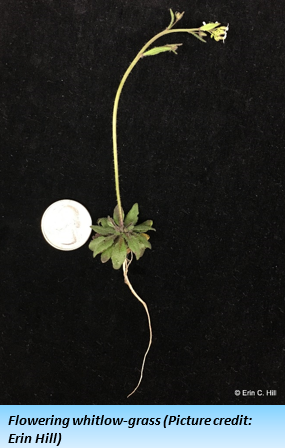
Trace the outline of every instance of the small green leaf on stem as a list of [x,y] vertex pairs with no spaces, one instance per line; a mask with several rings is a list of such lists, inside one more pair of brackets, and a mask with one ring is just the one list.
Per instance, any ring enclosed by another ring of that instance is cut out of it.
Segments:
[[177,23],[177,22],[181,20],[184,14],[184,12],[180,13],[181,12],[175,12],[175,15],[172,10],[173,9],[170,9],[171,21],[169,25],[166,29],[169,30],[173,28]]
[[173,25],[175,20],[175,16],[172,10],[173,9],[170,9],[171,21],[168,27],[167,28],[167,29],[171,29]]
[[181,43],[177,43],[179,44],[168,44],[163,46],[157,47],[152,48],[152,49],[147,51],[144,53],[143,53],[142,57],[156,55],[163,52],[172,52],[176,54],[178,53],[176,51],[178,47],[184,45]]
[[206,34],[199,31],[198,33],[194,32],[190,32],[189,30],[189,34],[191,34],[201,41],[205,43],[207,43],[206,40],[201,37],[202,35],[205,36]]

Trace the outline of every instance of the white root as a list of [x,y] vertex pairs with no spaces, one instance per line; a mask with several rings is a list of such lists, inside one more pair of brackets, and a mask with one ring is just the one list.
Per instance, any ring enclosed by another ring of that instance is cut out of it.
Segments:
[[128,270],[129,266],[131,263],[133,258],[133,254],[131,252],[131,257],[130,259],[126,258],[123,264],[123,268],[124,280],[125,282],[128,286],[132,293],[137,299],[140,303],[141,302],[145,309],[147,315],[149,328],[149,343],[146,351],[144,355],[141,370],[140,377],[137,385],[134,389],[127,397],[128,398],[133,394],[134,394],[139,387],[141,383],[143,376],[143,374],[145,363],[146,358],[151,346],[152,342],[152,330],[150,317],[147,305],[138,295],[135,291],[130,282],[128,276]]

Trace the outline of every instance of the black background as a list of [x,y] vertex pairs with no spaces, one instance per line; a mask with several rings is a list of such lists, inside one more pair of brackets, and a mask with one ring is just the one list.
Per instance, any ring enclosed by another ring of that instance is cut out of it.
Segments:
[[[172,3],[162,0],[133,1],[129,0],[1,0],[0,56],[1,178],[1,355],[0,404],[284,404],[284,204],[284,3],[279,1],[213,1],[197,0]],[[144,310],[123,283],[122,272],[93,259],[87,244],[75,251],[63,252],[48,246],[42,235],[40,225],[42,214],[51,203],[66,198],[81,202],[89,211],[94,223],[100,217],[111,214],[116,203],[113,177],[111,123],[114,95],[124,72],[141,47],[169,24],[169,8],[186,12],[180,27],[198,27],[203,22],[218,21],[231,26],[225,44],[208,39],[205,45],[189,35],[181,34],[162,39],[160,43],[184,42],[177,55],[163,54],[141,60],[127,81],[120,103],[118,121],[119,164],[123,206],[127,211],[135,201],[139,203],[141,221],[152,219],[157,232],[150,235],[153,249],[131,265],[129,275],[134,287],[148,304],[152,319],[154,338],[140,389],[130,399],[125,398],[137,384],[142,358],[148,342],[148,328]],[[275,397],[235,397],[234,390],[278,390]]]

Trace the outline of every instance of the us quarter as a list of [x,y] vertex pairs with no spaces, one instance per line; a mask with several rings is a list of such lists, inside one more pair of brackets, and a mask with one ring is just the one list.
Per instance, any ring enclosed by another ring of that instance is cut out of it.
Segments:
[[44,237],[49,244],[55,248],[60,250],[67,251],[75,250],[85,244],[91,233],[92,220],[90,215],[86,208],[81,204],[73,200],[65,199],[56,202],[50,205],[43,214],[41,222],[41,229]]

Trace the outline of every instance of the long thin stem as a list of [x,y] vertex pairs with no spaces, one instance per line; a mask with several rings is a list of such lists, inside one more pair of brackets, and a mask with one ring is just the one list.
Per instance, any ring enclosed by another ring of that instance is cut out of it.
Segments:
[[119,175],[118,159],[117,140],[117,115],[120,96],[124,85],[129,75],[137,63],[141,58],[143,54],[148,48],[151,45],[158,39],[163,36],[172,33],[177,33],[186,32],[190,34],[195,34],[195,32],[199,31],[199,28],[194,28],[192,29],[166,29],[156,35],[147,42],[138,53],[126,71],[119,85],[114,102],[113,113],[112,127],[113,133],[113,159],[114,163],[115,185],[117,201],[119,216],[120,224],[123,225],[123,216],[121,198],[120,194]]

